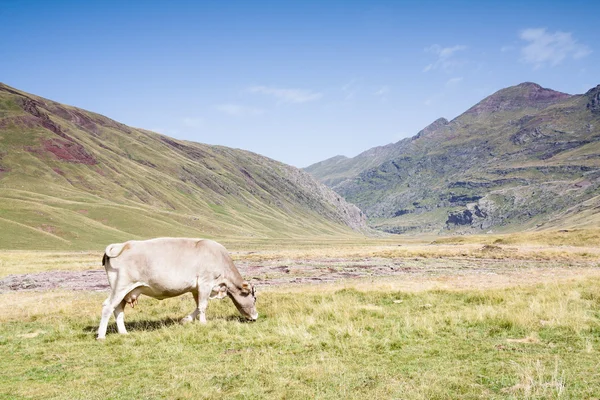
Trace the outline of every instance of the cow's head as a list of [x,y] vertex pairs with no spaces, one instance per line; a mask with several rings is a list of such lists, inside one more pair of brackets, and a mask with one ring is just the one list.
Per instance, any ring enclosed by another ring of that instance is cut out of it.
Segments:
[[253,321],[258,318],[258,313],[255,306],[256,302],[256,294],[254,286],[245,281],[244,280],[240,286],[234,285],[235,287],[228,290],[228,294],[238,310],[243,316]]

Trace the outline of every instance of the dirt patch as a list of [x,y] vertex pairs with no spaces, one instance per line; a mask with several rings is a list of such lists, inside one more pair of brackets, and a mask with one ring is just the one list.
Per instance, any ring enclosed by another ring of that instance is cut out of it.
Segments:
[[48,233],[55,234],[57,233],[57,228],[54,226],[46,224],[42,224],[39,228],[41,230]]
[[0,280],[0,293],[15,291],[29,291],[33,290],[42,291],[56,289],[78,290],[103,291],[109,289],[108,281],[104,270],[90,270],[86,271],[53,271],[29,274],[10,275]]
[[[258,263],[239,261],[236,264],[242,275],[259,288],[277,285],[321,284],[360,279],[366,281],[370,278],[400,277],[407,287],[428,287],[435,284],[441,287],[460,289],[478,289],[532,284],[584,276],[600,276],[600,268],[592,262],[567,263],[555,261],[524,260],[510,260],[454,258],[446,259],[412,258],[404,259],[368,258],[357,260],[334,259],[288,260],[275,260]],[[53,271],[28,274],[10,275],[0,280],[0,293],[18,291],[41,291],[57,289],[99,291],[104,291],[110,289],[104,269],[81,271]]]

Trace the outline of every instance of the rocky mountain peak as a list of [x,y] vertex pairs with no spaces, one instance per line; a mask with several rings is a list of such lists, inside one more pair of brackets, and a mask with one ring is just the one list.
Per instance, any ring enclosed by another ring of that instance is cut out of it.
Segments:
[[587,109],[593,112],[594,113],[600,113],[600,85],[595,86],[597,87],[591,89],[585,94],[588,98]]
[[471,114],[478,115],[497,112],[517,110],[517,109],[528,108],[542,109],[572,96],[571,95],[542,87],[535,83],[529,82],[525,82],[518,85],[502,89],[489,96],[468,110],[465,114]]
[[447,125],[449,122],[447,119],[443,118],[438,118],[432,123],[417,133],[413,138],[413,140],[416,139],[430,135],[439,129]]
[[539,90],[543,89],[542,86],[536,83],[532,82],[523,82],[514,86],[524,88],[529,88],[533,90]]

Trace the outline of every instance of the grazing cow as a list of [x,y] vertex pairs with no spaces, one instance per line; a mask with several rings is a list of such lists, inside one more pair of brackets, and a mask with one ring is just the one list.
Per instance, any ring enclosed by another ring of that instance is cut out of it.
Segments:
[[196,302],[195,310],[180,321],[184,323],[192,321],[199,316],[200,323],[206,323],[205,312],[209,299],[230,297],[241,314],[248,319],[255,320],[259,317],[255,307],[256,297],[254,287],[243,279],[225,248],[217,242],[204,239],[180,238],[158,238],[144,241],[130,241],[107,246],[102,261],[106,271],[111,289],[111,294],[103,304],[102,315],[96,338],[104,340],[111,312],[115,316],[118,333],[127,334],[124,323],[124,308],[127,303],[134,307],[141,293],[161,300],[191,292]]

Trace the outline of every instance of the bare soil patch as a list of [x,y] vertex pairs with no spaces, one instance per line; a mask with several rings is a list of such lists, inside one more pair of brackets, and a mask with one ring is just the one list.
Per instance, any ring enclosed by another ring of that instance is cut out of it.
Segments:
[[109,288],[105,270],[89,270],[87,271],[53,271],[25,274],[19,274],[9,275],[0,281],[0,293],[15,291],[29,291],[34,290],[41,291],[57,289],[99,291],[108,290]]
[[[600,276],[600,268],[597,263],[581,261],[573,262],[538,260],[484,259],[460,258],[404,258],[400,259],[378,258],[350,259],[342,258],[325,258],[321,259],[268,260],[259,262],[239,261],[236,264],[244,277],[260,288],[277,285],[298,285],[331,283],[347,280],[393,277],[401,278],[403,289],[452,288],[456,289],[501,287],[561,280],[583,276]],[[107,291],[109,287],[104,269],[82,271],[51,271],[36,273],[9,275],[0,280],[0,293],[20,291],[44,291],[57,289],[95,291]]]

